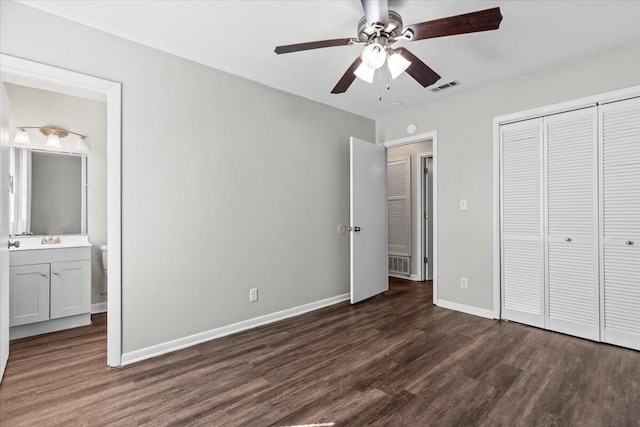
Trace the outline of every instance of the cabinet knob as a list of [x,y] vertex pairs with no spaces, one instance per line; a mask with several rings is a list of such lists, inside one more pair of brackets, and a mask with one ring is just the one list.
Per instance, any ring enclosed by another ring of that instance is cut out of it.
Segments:
[[627,246],[628,245],[633,245],[634,243],[635,242],[629,240],[625,242]]
[[59,275],[59,272],[58,271],[54,271],[53,274],[55,275]]
[[566,242],[570,242],[573,240],[569,237],[568,237],[566,238],[565,239]]
[[42,278],[43,277],[46,277],[46,273],[41,273]]

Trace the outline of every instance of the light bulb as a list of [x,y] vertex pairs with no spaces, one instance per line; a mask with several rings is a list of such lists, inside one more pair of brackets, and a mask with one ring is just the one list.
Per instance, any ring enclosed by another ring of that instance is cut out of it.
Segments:
[[392,79],[395,79],[407,69],[412,63],[403,57],[398,53],[393,53],[388,59],[388,66]]
[[51,133],[48,137],[46,145],[46,147],[53,148],[62,148],[61,144],[60,143],[59,136],[55,133]]
[[375,73],[375,69],[371,68],[370,68],[364,63],[363,63],[355,70],[354,74],[359,78],[369,83],[373,83]]
[[80,152],[89,152],[90,150],[87,139],[84,137],[79,137],[77,140],[75,147],[75,151]]
[[32,145],[28,134],[26,130],[22,128],[19,128],[18,132],[16,134],[14,141],[14,145],[23,145],[30,146]]
[[384,48],[381,44],[377,43],[372,43],[365,47],[361,56],[364,64],[368,67],[372,69],[377,69],[383,66],[386,60],[386,53]]

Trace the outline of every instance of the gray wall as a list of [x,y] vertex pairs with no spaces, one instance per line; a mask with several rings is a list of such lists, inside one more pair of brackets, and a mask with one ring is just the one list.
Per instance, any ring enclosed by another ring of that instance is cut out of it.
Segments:
[[[336,226],[349,220],[348,136],[371,140],[376,136],[373,121],[291,95],[10,2],[1,2],[0,50],[4,53],[123,83],[122,119],[123,323],[123,352],[128,352],[247,319],[349,292],[349,254],[348,235],[337,235]],[[248,288],[259,287],[259,302],[248,302]]]
[[[592,58],[507,83],[493,86],[409,112],[376,121],[376,137],[379,142],[405,137],[407,125],[412,122],[418,125],[418,132],[438,131],[438,274],[439,298],[449,301],[485,309],[492,309],[493,263],[492,249],[493,223],[493,117],[575,99],[640,84],[640,43],[629,47],[608,52]],[[468,211],[459,211],[459,201],[462,197],[468,199]],[[468,290],[462,290],[459,285],[461,276],[469,277]]]
[[418,228],[418,224],[419,218],[416,218],[416,207],[420,202],[417,185],[416,155],[419,153],[432,151],[432,140],[415,143],[391,148],[387,149],[387,159],[391,159],[401,157],[410,157],[410,164],[411,170],[410,174],[411,190],[411,238],[412,242],[411,251],[411,275],[417,274],[418,261],[417,256],[419,243]]
[[[107,134],[106,115],[106,103],[13,84],[5,84],[10,100],[10,140],[15,137],[16,127],[28,125],[54,125],[80,133],[88,136],[91,149],[87,156],[87,231],[92,247],[92,305],[106,301],[106,282],[102,262],[101,245],[107,244],[107,226],[106,185],[107,173],[106,138]],[[48,138],[33,128],[29,133],[31,142],[34,147],[44,149]],[[76,139],[72,134],[60,140],[64,148],[72,149],[76,143]]]

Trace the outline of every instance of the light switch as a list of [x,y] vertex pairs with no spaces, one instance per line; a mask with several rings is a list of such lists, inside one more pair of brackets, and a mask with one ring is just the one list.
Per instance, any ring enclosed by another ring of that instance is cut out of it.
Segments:
[[467,199],[460,199],[459,203],[460,209],[461,210],[467,210]]

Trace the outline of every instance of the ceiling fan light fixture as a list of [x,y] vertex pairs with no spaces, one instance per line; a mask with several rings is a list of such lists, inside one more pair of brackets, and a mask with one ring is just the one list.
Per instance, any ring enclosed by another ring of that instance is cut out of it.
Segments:
[[374,42],[366,46],[363,51],[361,57],[364,64],[368,67],[375,70],[381,68],[384,64],[386,60],[387,55],[384,46],[376,42]]
[[412,63],[403,57],[398,53],[392,53],[389,57],[387,62],[388,66],[391,76],[394,80],[408,68]]
[[373,83],[375,73],[375,69],[369,67],[363,62],[354,72],[355,75],[362,80],[367,82],[369,83]]

